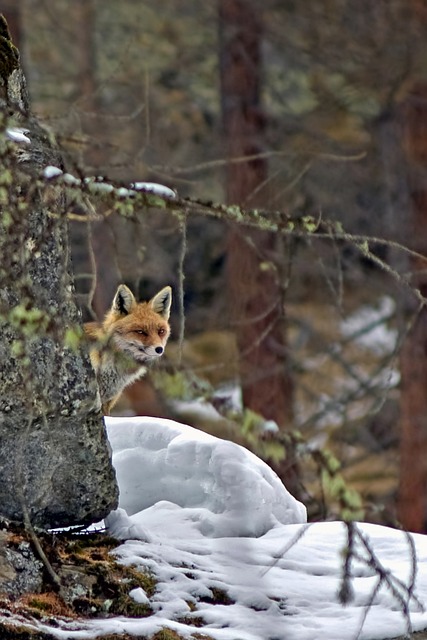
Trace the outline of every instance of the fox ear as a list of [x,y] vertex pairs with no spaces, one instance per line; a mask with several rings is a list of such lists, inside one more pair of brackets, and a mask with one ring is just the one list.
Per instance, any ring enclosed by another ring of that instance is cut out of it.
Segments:
[[149,302],[150,305],[155,312],[162,316],[165,320],[169,319],[170,312],[172,299],[172,290],[170,286],[166,286],[153,297]]
[[113,301],[111,310],[125,315],[129,314],[134,306],[136,305],[136,301],[134,296],[130,289],[127,286],[122,284],[118,288]]

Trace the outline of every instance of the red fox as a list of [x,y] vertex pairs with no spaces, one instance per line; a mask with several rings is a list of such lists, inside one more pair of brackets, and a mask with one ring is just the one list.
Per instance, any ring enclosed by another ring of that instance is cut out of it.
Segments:
[[172,297],[171,287],[165,287],[147,302],[137,303],[133,294],[128,287],[122,284],[118,288],[111,307],[102,323],[90,322],[84,324],[84,331],[90,342],[90,359],[96,374],[104,414],[108,415],[125,387],[145,375],[146,365],[163,354],[170,332],[169,319]]

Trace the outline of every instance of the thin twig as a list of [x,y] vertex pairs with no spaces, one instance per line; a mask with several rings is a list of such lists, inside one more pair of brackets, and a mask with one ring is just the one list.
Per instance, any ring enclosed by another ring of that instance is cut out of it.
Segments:
[[184,264],[187,251],[187,218],[185,212],[180,221],[181,244],[179,256],[178,269],[178,295],[179,317],[178,355],[178,364],[181,366],[185,333],[185,318],[184,295],[184,281],[185,279]]

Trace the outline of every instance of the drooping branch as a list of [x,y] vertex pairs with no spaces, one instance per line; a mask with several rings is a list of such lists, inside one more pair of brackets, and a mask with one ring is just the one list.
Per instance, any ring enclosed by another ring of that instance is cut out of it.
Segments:
[[[130,219],[137,219],[142,211],[159,209],[167,211],[178,217],[200,215],[249,228],[302,238],[316,238],[329,241],[346,243],[354,247],[364,259],[370,260],[380,269],[412,293],[422,307],[427,304],[427,298],[408,279],[375,253],[373,247],[380,246],[399,251],[417,260],[422,264],[427,263],[427,257],[399,242],[377,236],[369,236],[346,231],[341,222],[319,215],[292,214],[285,211],[260,208],[252,208],[236,204],[227,204],[190,198],[181,198],[177,195],[165,195],[160,188],[158,192],[111,180],[107,178],[78,178],[61,170],[57,170],[54,175],[40,173],[37,185],[42,189],[51,184],[62,184],[68,193],[67,217],[77,222],[88,223],[116,213]],[[88,211],[84,214],[74,212],[73,206],[78,204],[80,209]],[[98,208],[102,209],[102,215],[96,212]],[[50,211],[51,216],[57,215],[54,211]]]

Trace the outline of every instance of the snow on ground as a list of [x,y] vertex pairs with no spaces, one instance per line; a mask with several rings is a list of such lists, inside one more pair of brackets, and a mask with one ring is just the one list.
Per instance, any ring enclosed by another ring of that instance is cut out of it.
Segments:
[[397,338],[397,330],[387,327],[387,322],[395,311],[396,305],[395,301],[389,296],[383,296],[379,299],[377,308],[368,305],[360,308],[341,322],[341,332],[343,336],[354,339],[355,343],[381,356],[392,353],[396,346]]
[[[376,554],[385,576],[395,575],[394,590],[381,583],[369,560],[367,548],[359,541],[357,548],[358,554],[351,564],[353,598],[344,608],[338,600],[347,535],[345,525],[338,522],[305,524],[305,507],[292,498],[269,467],[243,448],[171,421],[146,418],[106,418],[120,490],[120,508],[107,518],[106,523],[110,533],[124,541],[114,552],[123,563],[151,570],[158,582],[156,593],[149,600],[155,614],[143,619],[118,617],[101,620],[62,622],[55,628],[37,622],[39,628],[48,631],[56,637],[89,640],[108,633],[121,633],[149,637],[166,626],[186,637],[198,632],[219,640],[339,640],[392,638],[407,633],[408,625],[402,613],[402,605],[407,606],[413,630],[427,629],[427,613],[422,609],[427,603],[427,537],[419,535],[411,536],[416,552],[418,567],[413,597],[407,594],[404,587],[411,584],[413,561],[412,548],[405,533],[375,525],[359,524],[358,528]],[[131,592],[136,602],[145,602],[147,596],[141,587]],[[191,618],[201,618],[206,622],[199,630],[189,623]],[[212,596],[226,593],[223,604],[212,604]]]

